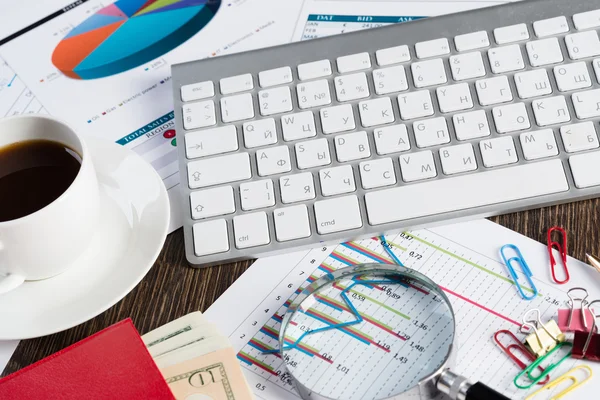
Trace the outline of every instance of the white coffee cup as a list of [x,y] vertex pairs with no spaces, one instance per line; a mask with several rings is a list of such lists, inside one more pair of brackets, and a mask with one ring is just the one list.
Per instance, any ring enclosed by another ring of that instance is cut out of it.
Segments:
[[[50,278],[67,270],[85,250],[92,238],[99,218],[100,200],[98,181],[89,151],[82,137],[61,121],[48,116],[31,115],[0,119],[0,148],[18,142],[43,139],[61,143],[75,151],[81,156],[82,162],[79,172],[67,190],[55,200],[38,211],[17,219],[0,222],[0,294],[14,289],[27,280],[37,280]],[[10,193],[2,193],[1,196],[10,196]]]

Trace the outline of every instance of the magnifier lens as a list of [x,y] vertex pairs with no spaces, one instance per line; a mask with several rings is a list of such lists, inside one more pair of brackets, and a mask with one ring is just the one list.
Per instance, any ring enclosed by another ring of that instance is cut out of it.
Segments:
[[318,398],[315,394],[331,399],[386,399],[405,392],[417,385],[419,381],[437,371],[446,361],[449,355],[455,332],[453,311],[445,295],[434,283],[419,273],[406,269],[384,270],[375,269],[317,281],[311,287],[312,293],[291,307],[284,321],[283,329],[285,341],[282,351],[288,372],[300,392],[312,392],[311,398]]

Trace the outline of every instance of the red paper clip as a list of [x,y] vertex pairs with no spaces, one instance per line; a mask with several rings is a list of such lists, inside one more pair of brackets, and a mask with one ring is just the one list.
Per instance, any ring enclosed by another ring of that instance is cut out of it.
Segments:
[[[517,349],[531,362],[536,361],[536,357],[532,354],[529,351],[518,339],[511,331],[507,330],[499,330],[494,335],[494,340],[501,349],[504,352],[523,370],[528,366],[510,350]],[[501,342],[498,337],[501,334],[505,334],[511,337],[514,342],[505,347]],[[545,385],[549,381],[550,377],[549,375],[542,381],[538,382],[539,385]],[[541,366],[537,366],[542,373],[544,370]]]
[[[548,230],[547,241],[548,252],[550,260],[551,272],[553,280],[558,284],[563,284],[569,281],[570,277],[567,265],[567,235],[565,230],[560,227],[554,226]],[[553,247],[557,249],[560,253],[564,269],[565,275],[565,280],[558,280],[555,273],[556,261],[554,257],[553,251]],[[558,242],[552,240],[552,232],[557,231],[561,234],[562,244]]]

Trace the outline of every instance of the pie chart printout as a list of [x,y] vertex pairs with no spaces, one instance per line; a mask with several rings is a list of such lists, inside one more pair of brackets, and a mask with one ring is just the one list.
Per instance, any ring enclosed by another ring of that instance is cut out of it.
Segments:
[[114,75],[141,65],[161,56],[185,42],[207,25],[217,12],[222,0],[119,0],[114,3],[101,9],[70,31],[66,37],[57,45],[52,55],[52,63],[66,76],[76,79],[93,79]]

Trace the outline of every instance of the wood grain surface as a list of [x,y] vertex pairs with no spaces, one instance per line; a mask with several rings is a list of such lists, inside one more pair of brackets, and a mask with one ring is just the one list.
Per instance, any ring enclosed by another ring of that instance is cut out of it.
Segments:
[[[15,353],[4,371],[3,377],[56,352],[108,326],[130,316],[141,335],[179,317],[196,310],[204,311],[251,265],[252,261],[242,262],[204,269],[195,269],[188,267],[185,259],[182,230],[180,229],[167,237],[165,245],[157,261],[148,274],[135,289],[113,307],[90,321],[63,332],[40,338],[21,341]],[[494,221],[545,244],[547,229],[558,224],[568,231],[568,254],[583,261],[586,252],[600,253],[600,199],[585,201],[490,218]],[[600,285],[600,275],[596,283]]]

